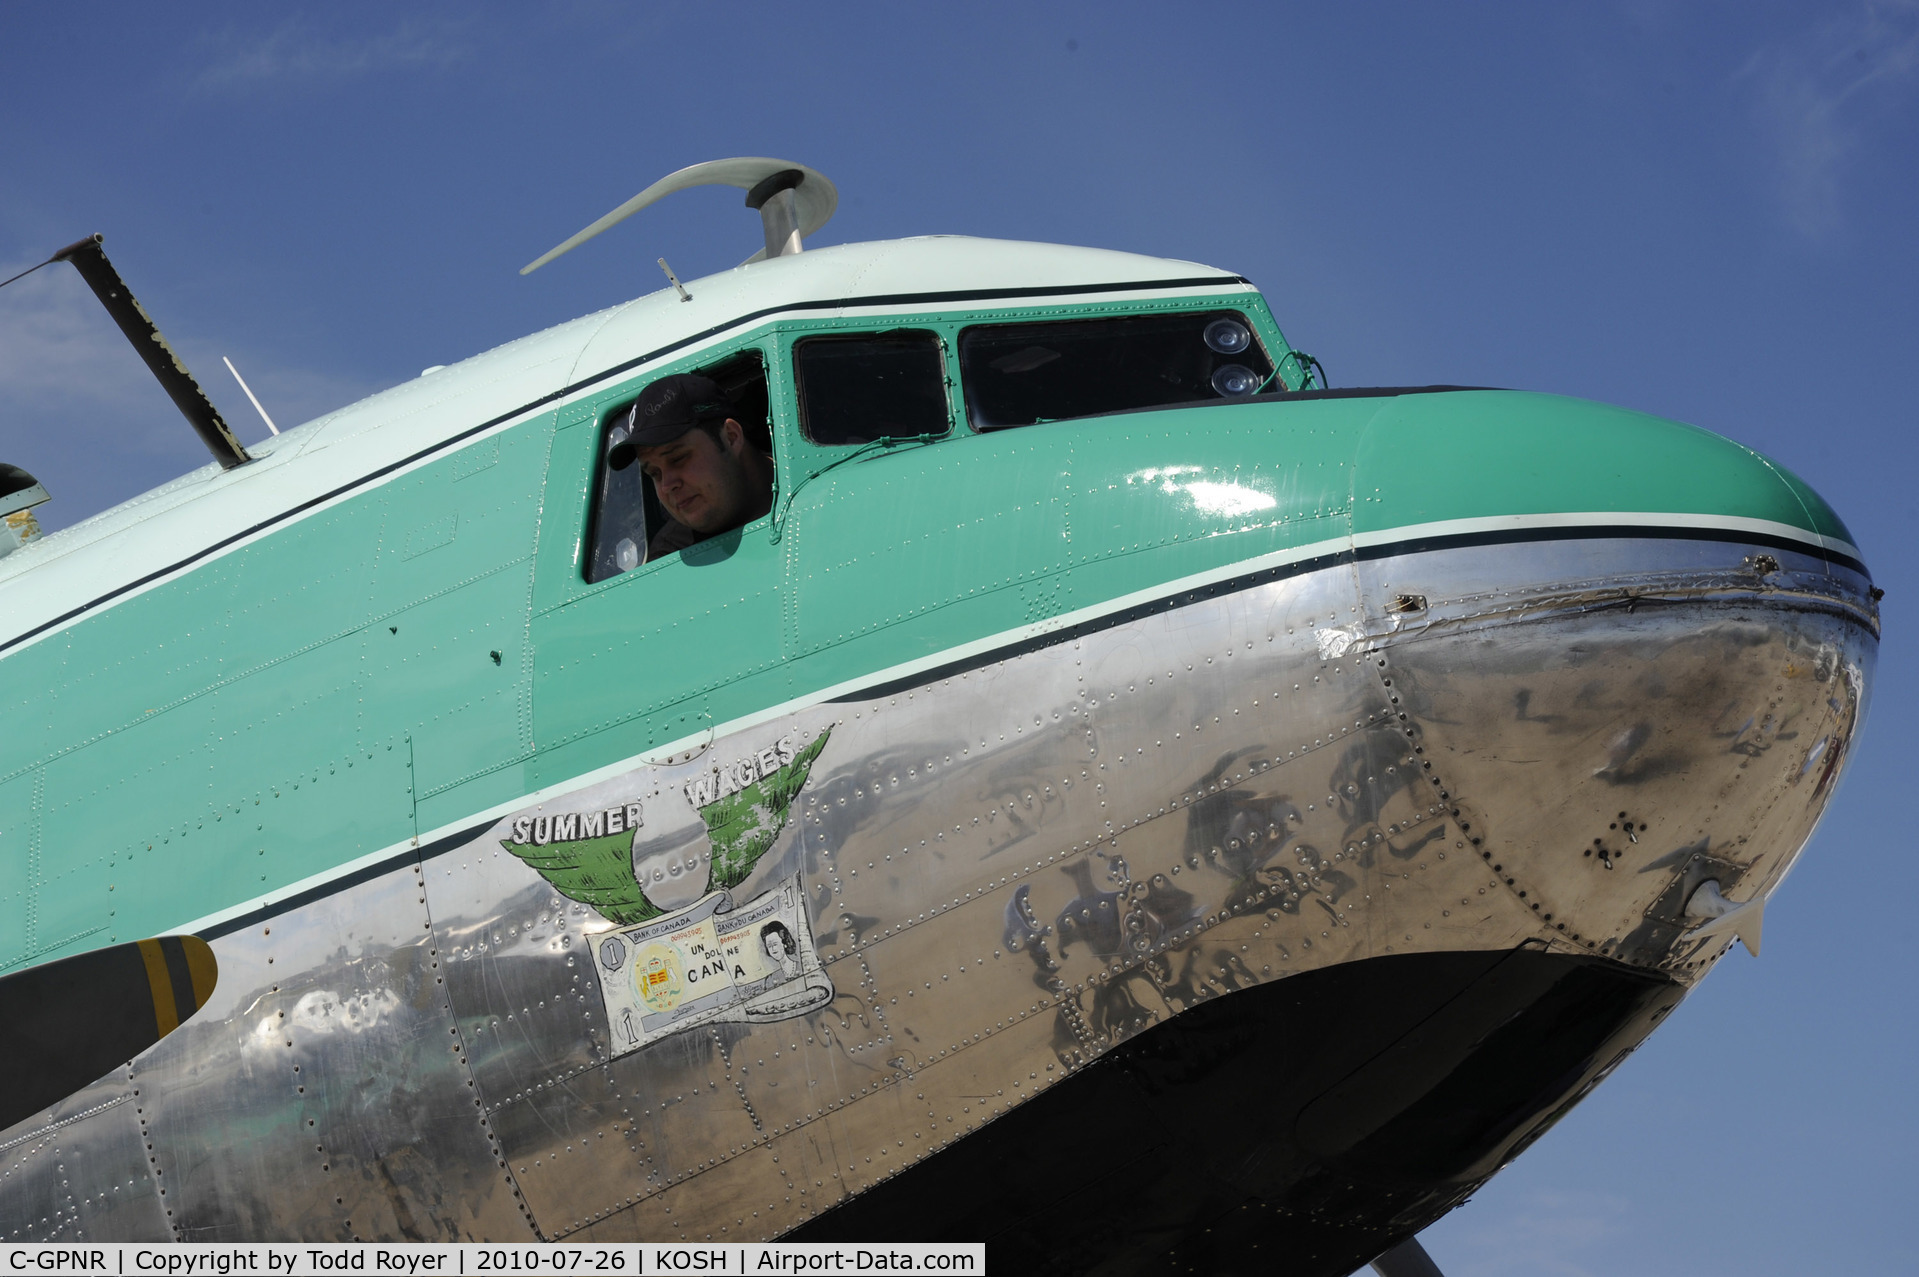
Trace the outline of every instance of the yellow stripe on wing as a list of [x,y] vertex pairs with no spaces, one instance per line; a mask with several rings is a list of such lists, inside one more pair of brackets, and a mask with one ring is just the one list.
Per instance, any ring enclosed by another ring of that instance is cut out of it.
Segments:
[[137,942],[148,978],[158,1035],[164,1037],[178,1027],[179,1019],[164,955],[158,939],[148,939]]

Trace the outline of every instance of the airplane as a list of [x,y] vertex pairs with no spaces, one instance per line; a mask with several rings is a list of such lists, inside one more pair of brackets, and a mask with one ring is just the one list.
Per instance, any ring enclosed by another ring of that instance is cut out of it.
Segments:
[[[671,193],[714,182],[745,190],[766,242],[741,266],[661,290],[491,350],[243,447],[91,238],[64,250],[195,425],[216,460],[133,501],[44,536],[30,517],[47,492],[16,466],[1,472],[0,891],[0,1232],[8,1240],[981,1240],[1040,1272],[1424,1272],[1416,1234],[1469,1196],[1617,1068],[1736,942],[1759,952],[1764,909],[1829,805],[1871,697],[1880,596],[1839,514],[1780,464],[1701,428],[1552,394],[1441,385],[1333,389],[1247,279],[1215,267],[1113,251],[942,235],[807,248],[838,202],[833,183],[807,165],[750,156],[681,169],[528,266],[531,271]],[[635,463],[643,393],[685,372],[708,378],[772,471],[764,514],[667,554],[647,552],[666,520],[653,465]]]

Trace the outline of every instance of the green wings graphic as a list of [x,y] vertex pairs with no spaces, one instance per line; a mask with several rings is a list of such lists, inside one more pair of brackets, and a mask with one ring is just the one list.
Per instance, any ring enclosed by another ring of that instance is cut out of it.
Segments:
[[632,833],[623,832],[598,838],[549,843],[543,846],[519,845],[503,840],[501,845],[535,869],[562,895],[590,906],[617,924],[627,925],[648,921],[665,912],[648,901],[634,874],[631,855]]
[[807,782],[811,765],[828,741],[830,727],[780,769],[739,791],[699,809],[708,829],[712,853],[708,890],[728,889],[743,882],[783,829],[793,800]]
[[[733,888],[745,880],[785,827],[793,800],[805,785],[812,765],[830,737],[830,727],[796,755],[793,761],[737,792],[701,807],[712,850],[707,892]],[[553,842],[540,846],[516,844],[503,839],[501,845],[538,872],[562,895],[590,906],[618,925],[629,925],[648,921],[666,912],[648,900],[632,869],[632,834],[625,832],[596,838]]]

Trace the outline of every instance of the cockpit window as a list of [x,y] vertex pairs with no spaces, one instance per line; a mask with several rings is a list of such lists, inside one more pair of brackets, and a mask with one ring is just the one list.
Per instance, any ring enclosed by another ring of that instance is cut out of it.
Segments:
[[960,332],[959,357],[969,420],[976,429],[996,429],[1113,412],[1253,394],[1264,385],[1274,369],[1245,314],[1218,310],[1055,322],[974,326]]
[[[584,571],[587,582],[601,581],[637,567],[646,560],[649,541],[669,520],[629,441],[627,419],[633,403],[625,401],[609,413],[602,424],[591,542]],[[763,359],[758,350],[747,350],[711,366],[693,370],[713,379],[740,413],[748,441],[762,452],[771,455],[768,390]]]
[[930,331],[898,330],[881,333],[813,337],[796,342],[795,357],[802,431],[811,442],[829,445],[862,444],[878,439],[942,435],[950,428],[943,357],[938,336]]

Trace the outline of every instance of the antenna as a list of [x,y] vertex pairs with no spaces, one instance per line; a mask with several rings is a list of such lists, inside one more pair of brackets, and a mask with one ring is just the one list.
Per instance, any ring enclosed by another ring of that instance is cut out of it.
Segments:
[[692,298],[663,257],[659,257],[658,263],[670,284],[678,293],[682,302],[690,302]]
[[278,429],[248,385],[241,376],[230,359],[223,355],[221,359],[274,436],[280,433]]
[[172,400],[187,419],[223,469],[230,469],[251,459],[185,365],[174,352],[102,250],[103,237],[96,234],[63,248],[51,259],[71,262]]
[[730,185],[747,191],[746,206],[761,212],[765,244],[748,262],[801,252],[803,237],[817,233],[837,208],[837,190],[831,181],[811,167],[768,157],[736,157],[693,165],[669,174],[520,270],[524,276],[672,193],[700,185]]

